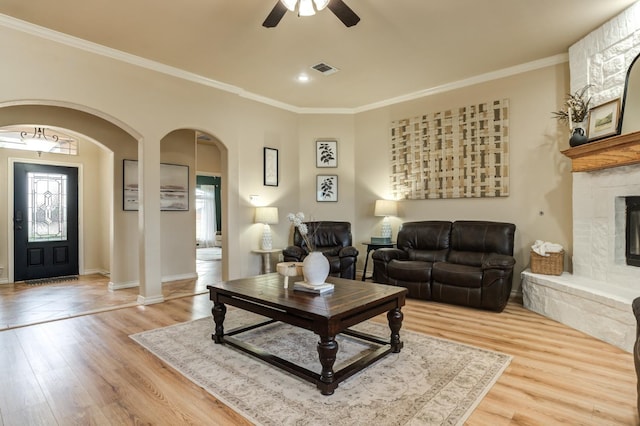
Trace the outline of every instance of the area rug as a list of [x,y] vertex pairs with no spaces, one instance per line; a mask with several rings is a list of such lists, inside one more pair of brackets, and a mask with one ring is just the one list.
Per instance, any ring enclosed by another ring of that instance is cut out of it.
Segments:
[[[210,337],[214,327],[213,319],[210,317],[136,334],[130,337],[205,390],[252,422],[259,425],[460,425],[464,422],[512,360],[510,356],[409,331],[401,330],[404,347],[399,354],[391,354],[341,383],[332,396],[323,396],[315,385],[225,345],[215,344]],[[313,333],[280,323],[277,323],[235,336],[316,372],[321,370],[316,349],[317,338]],[[339,349],[334,371],[373,348],[371,344],[341,334],[337,338]],[[229,307],[225,322],[225,330],[260,321],[263,317]],[[353,328],[383,337],[389,334],[388,326],[368,321]]]
[[196,249],[196,259],[199,260],[206,261],[221,260],[222,256],[222,249],[219,247],[210,247],[206,248],[200,248]]

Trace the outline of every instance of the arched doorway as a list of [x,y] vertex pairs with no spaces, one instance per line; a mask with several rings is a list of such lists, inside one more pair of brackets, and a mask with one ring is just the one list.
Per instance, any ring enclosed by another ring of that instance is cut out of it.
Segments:
[[[189,211],[171,212],[161,212],[161,253],[163,282],[189,277],[194,271],[200,285],[196,290],[207,289],[205,285],[222,280],[227,260],[222,257],[224,241],[225,205],[223,176],[225,172],[223,165],[226,161],[226,148],[218,139],[208,133],[193,129],[179,129],[171,132],[162,138],[160,150],[161,166],[172,165],[189,168]],[[198,246],[217,252],[218,256],[208,256],[205,261],[198,258]],[[202,196],[205,189],[212,189],[211,197]],[[209,179],[217,182],[209,186]],[[203,232],[203,226],[210,232]],[[170,269],[174,275],[168,276]],[[189,258],[183,255],[190,252]],[[205,209],[208,217],[204,215]]]
[[7,266],[4,280],[14,282],[14,214],[12,176],[12,165],[17,162],[77,167],[79,171],[78,267],[78,273],[105,272],[116,278],[127,275],[127,269],[137,272],[136,268],[114,261],[113,251],[114,241],[122,240],[123,236],[113,230],[123,221],[115,212],[116,199],[115,182],[121,174],[117,172],[115,158],[132,152],[137,153],[137,139],[124,129],[97,115],[80,109],[56,105],[25,104],[0,107],[0,128],[13,125],[35,125],[51,127],[62,130],[76,138],[79,144],[78,155],[63,155],[43,152],[39,153],[9,149],[0,150],[0,173],[7,177],[7,185],[0,188],[0,197],[5,203],[7,209],[0,209],[0,218],[9,225],[6,233],[0,234],[0,245],[8,249],[0,251],[0,262]]

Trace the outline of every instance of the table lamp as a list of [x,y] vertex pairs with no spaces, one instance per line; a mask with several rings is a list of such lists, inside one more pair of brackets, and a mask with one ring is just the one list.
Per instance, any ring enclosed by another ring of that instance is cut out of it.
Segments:
[[261,246],[261,250],[272,250],[272,236],[270,226],[270,224],[278,224],[278,211],[277,207],[256,207],[254,223],[260,223],[264,224]]
[[382,225],[381,235],[383,238],[387,238],[391,239],[392,234],[392,230],[391,225],[389,221],[389,216],[397,216],[397,205],[396,201],[392,200],[376,200],[375,204],[374,213],[375,216],[382,216],[384,217]]

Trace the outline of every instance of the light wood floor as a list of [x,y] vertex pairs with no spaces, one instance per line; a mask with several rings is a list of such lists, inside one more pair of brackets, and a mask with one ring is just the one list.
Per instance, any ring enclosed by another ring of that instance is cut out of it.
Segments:
[[[0,331],[0,425],[125,425],[129,424],[178,425],[211,425],[250,424],[241,416],[164,364],[129,338],[130,334],[212,315],[208,294],[175,298],[157,305],[129,307]],[[636,382],[632,355],[525,309],[519,303],[510,302],[504,312],[500,314],[410,299],[404,309],[404,328],[513,355],[513,361],[467,421],[468,425],[638,425],[636,405]],[[384,323],[387,319],[382,316],[375,319]]]
[[[0,285],[0,330],[66,318],[129,306],[137,306],[138,287],[113,291],[108,290],[109,277],[96,274],[80,276],[78,280],[38,285],[27,284],[22,282]],[[206,285],[221,281],[221,261],[204,261],[196,260],[197,280],[183,280],[163,284],[163,298],[167,300],[206,292]]]

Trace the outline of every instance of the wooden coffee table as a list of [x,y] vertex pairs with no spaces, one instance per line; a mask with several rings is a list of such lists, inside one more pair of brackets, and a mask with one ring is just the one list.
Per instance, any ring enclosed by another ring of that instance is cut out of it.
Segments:
[[[284,277],[276,273],[244,278],[207,286],[214,305],[212,311],[215,327],[212,339],[217,343],[225,343],[315,384],[324,395],[332,395],[339,383],[392,352],[399,353],[403,345],[399,334],[403,318],[401,307],[405,305],[406,288],[329,277],[327,281],[336,285],[332,293],[317,295],[293,290],[292,285],[284,289]],[[295,364],[234,337],[239,334],[278,321],[312,331],[320,337],[317,348],[322,369],[320,374]],[[378,349],[334,372],[333,367],[339,347],[334,337],[341,333],[349,335],[380,345]],[[234,306],[266,317],[270,320],[224,332],[226,305]],[[386,312],[390,330],[389,340],[348,329],[353,326]],[[294,282],[303,278],[292,278]]]

